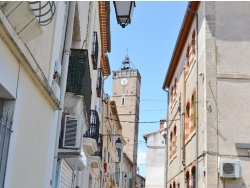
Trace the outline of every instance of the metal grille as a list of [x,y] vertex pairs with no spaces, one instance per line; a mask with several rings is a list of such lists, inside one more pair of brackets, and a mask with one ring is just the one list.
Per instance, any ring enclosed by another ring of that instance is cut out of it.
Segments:
[[101,70],[99,67],[98,72],[97,87],[97,97],[101,97],[102,91],[102,79]]
[[102,160],[102,151],[103,139],[101,134],[99,134],[98,142],[97,143],[98,149],[95,153],[94,156],[99,156]]
[[83,95],[84,96],[84,100],[88,117],[88,122],[90,122],[90,115],[91,97],[92,93],[91,88],[91,82],[89,66],[88,54],[87,50],[81,49],[71,49],[71,53],[69,59],[68,75],[67,80],[67,84],[66,91],[72,93],[79,95]]
[[7,160],[8,155],[9,145],[12,129],[12,118],[13,112],[10,111],[5,108],[7,100],[0,99],[0,187],[4,187],[5,174],[6,170]]
[[223,172],[228,175],[229,174],[234,174],[235,168],[235,164],[233,163],[224,163],[223,166]]
[[100,123],[99,119],[98,112],[94,110],[91,110],[91,118],[90,122],[89,129],[85,132],[84,137],[92,138],[96,140],[97,144],[98,143],[99,137],[99,127]]
[[91,58],[92,56],[93,69],[96,70],[97,70],[98,56],[98,48],[99,50],[98,41],[97,32],[94,32],[94,33],[93,48]]
[[33,12],[35,15],[39,23],[39,25],[44,26],[50,24],[54,16],[56,11],[56,7],[54,2],[52,1],[29,1],[29,3]]

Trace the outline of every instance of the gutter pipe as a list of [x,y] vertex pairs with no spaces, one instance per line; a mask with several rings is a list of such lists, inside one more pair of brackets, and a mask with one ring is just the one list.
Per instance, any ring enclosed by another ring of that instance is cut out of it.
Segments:
[[53,187],[57,187],[57,182],[55,182],[56,178],[57,159],[58,155],[58,150],[59,140],[61,129],[61,122],[64,106],[64,100],[66,89],[68,70],[69,60],[70,50],[72,43],[73,28],[74,20],[75,8],[76,2],[74,1],[70,1],[69,4],[68,15],[66,33],[64,48],[62,62],[62,69],[60,81],[60,106],[61,110],[58,113],[57,127],[56,138],[54,154],[53,168],[52,177],[52,182],[51,186]]
[[[168,128],[169,130],[168,123],[168,114],[167,116],[166,125],[167,125],[165,129],[165,153],[166,157],[165,155],[164,174],[165,174],[164,177],[165,177],[164,180],[164,188],[167,188],[168,176]],[[168,107],[169,107],[169,91],[164,89],[163,87],[163,91],[167,92],[167,97]],[[168,108],[166,108],[168,109],[170,108]]]

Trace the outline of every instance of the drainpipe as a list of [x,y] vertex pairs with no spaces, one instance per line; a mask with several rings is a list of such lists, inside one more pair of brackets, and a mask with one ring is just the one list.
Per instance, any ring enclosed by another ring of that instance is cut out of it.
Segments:
[[185,106],[186,98],[186,85],[185,76],[186,78],[185,70],[185,66],[183,69],[183,97],[182,102],[183,100],[182,109],[182,148],[183,146],[182,155],[182,164],[185,170],[186,163],[185,158],[185,148],[186,150],[185,145],[185,116],[186,110]]
[[[101,172],[101,177],[100,188],[104,187],[103,186],[104,174],[104,167],[103,169],[104,165],[104,139],[101,140],[103,140],[102,147],[102,154],[101,169],[102,167]],[[102,107],[102,135],[103,133],[102,138],[104,134],[104,110]],[[106,76],[103,80],[102,86],[103,90],[102,95],[102,101],[105,101],[104,97],[103,99],[104,89],[104,82],[109,76],[110,75]]]
[[[166,123],[167,125],[165,129],[166,133],[165,131],[165,151],[166,157],[165,155],[164,174],[165,174],[164,177],[165,177],[164,180],[164,188],[167,188],[168,176],[168,128],[169,130],[168,123],[168,114],[167,117]],[[169,106],[169,91],[164,89],[163,89],[166,93],[167,91],[167,101],[168,105],[167,109],[170,109],[168,108]]]
[[198,96],[199,92],[198,87],[198,79],[199,75],[198,66],[198,13],[196,11],[192,10],[190,6],[189,5],[188,10],[194,14],[195,14],[195,18],[196,24],[195,23],[196,35],[196,42],[195,46],[196,56],[196,167],[195,180],[197,187],[199,187],[198,180],[198,130],[199,132],[198,125],[199,121],[198,116],[199,111],[198,106]]
[[74,1],[70,1],[69,3],[68,16],[67,22],[66,33],[64,48],[62,62],[62,71],[60,81],[60,106],[61,110],[58,113],[57,127],[56,138],[54,156],[53,166],[52,179],[52,187],[57,187],[57,182],[55,182],[56,176],[57,161],[59,140],[61,129],[61,120],[63,112],[64,106],[64,100],[66,89],[67,79],[68,69],[70,50],[72,42],[73,26],[74,20],[75,8],[76,2]]

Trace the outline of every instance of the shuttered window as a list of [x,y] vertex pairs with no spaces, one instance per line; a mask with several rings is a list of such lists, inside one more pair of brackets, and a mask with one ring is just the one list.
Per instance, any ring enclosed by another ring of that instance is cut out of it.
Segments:
[[61,188],[72,188],[73,184],[73,170],[68,163],[64,160],[62,160],[61,163],[60,181],[59,186]]
[[8,154],[9,149],[9,145],[12,129],[12,124],[13,110],[11,110],[10,106],[6,107],[8,104],[8,100],[5,100],[0,98],[0,187],[4,187],[4,183],[6,170]]

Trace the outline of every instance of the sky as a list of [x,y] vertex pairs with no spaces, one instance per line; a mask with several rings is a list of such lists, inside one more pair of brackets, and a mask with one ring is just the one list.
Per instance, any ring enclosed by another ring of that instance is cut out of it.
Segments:
[[[146,177],[146,155],[147,147],[143,135],[155,131],[159,130],[159,121],[162,119],[166,119],[167,113],[167,93],[163,91],[162,87],[168,68],[179,32],[183,20],[187,5],[187,1],[136,1],[136,6],[133,15],[131,24],[130,24],[124,28],[117,24],[113,3],[111,2],[110,18],[111,24],[111,52],[108,54],[111,71],[115,70],[119,70],[125,57],[128,55],[130,59],[132,67],[138,69],[141,75],[141,85],[140,108],[139,122],[149,122],[147,123],[139,123],[138,146],[138,158],[137,163],[140,175]],[[112,96],[112,72],[105,82],[105,92],[111,96]]]

